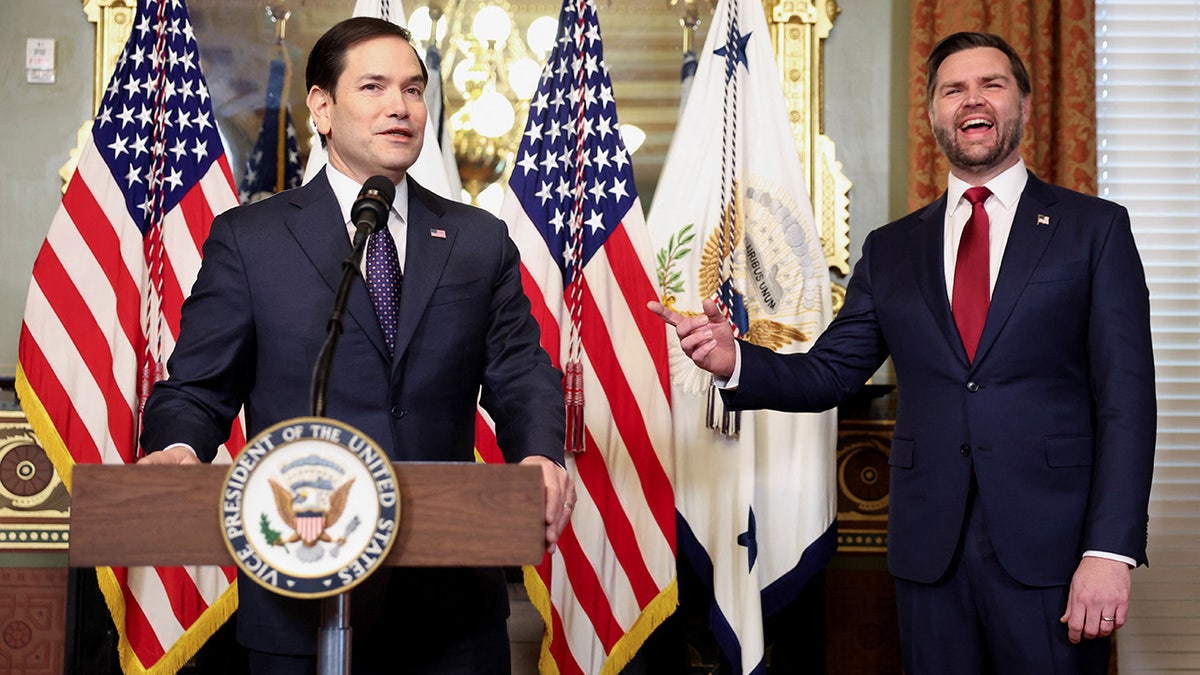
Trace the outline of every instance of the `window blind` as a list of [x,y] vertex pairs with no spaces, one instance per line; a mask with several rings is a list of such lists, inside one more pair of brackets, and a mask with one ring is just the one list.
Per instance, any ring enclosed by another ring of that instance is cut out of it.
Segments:
[[1150,507],[1149,566],[1133,572],[1133,593],[1128,623],[1118,634],[1119,672],[1146,675],[1200,673],[1200,0],[1096,0],[1098,166],[1100,195],[1128,207],[1150,287],[1159,416],[1155,473]]

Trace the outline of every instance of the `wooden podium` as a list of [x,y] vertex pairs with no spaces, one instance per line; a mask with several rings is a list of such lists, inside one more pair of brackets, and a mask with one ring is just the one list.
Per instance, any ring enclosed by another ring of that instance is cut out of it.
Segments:
[[[74,470],[68,560],[71,567],[120,566],[234,565],[221,531],[220,499],[228,465],[75,465]],[[539,467],[464,463],[394,463],[401,498],[396,539],[383,564],[393,566],[510,566],[541,563],[544,552],[544,488]],[[318,664],[320,674],[349,672],[348,594],[322,599],[322,625],[319,637]]]
[[[220,530],[219,492],[229,467],[224,465],[79,465],[74,466],[68,562],[71,567],[123,566],[234,565]],[[433,462],[429,463],[395,463],[401,499],[397,538],[384,564],[394,566],[501,566],[539,564],[544,554],[544,492],[540,469],[531,466]]]

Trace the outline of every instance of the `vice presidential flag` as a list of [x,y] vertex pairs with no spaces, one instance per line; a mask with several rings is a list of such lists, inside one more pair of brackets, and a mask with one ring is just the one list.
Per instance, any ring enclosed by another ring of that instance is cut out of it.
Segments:
[[[422,149],[414,165],[409,169],[408,174],[423,186],[441,196],[457,201],[461,200],[461,193],[451,191],[450,171],[457,174],[456,165],[446,163],[439,141],[437,122],[433,115],[429,115],[426,122]],[[356,17],[364,16],[380,18],[407,28],[407,17],[401,0],[357,0],[352,15]],[[328,160],[328,154],[318,141],[314,141],[303,176],[305,184],[324,167]],[[461,186],[455,174],[455,183]],[[437,88],[440,96],[440,81]],[[431,71],[430,78],[436,75]]]
[[[237,203],[232,177],[217,130],[190,20],[183,0],[141,0],[132,29],[64,197],[35,262],[20,336],[17,388],[24,412],[69,488],[74,463],[128,463],[136,460],[140,405],[155,380],[160,379],[179,330],[180,309],[200,267],[201,247],[214,216]],[[234,568],[141,568],[97,568],[98,579],[118,631],[121,663],[126,674],[176,672],[237,607]],[[241,448],[240,427],[228,445]],[[129,527],[136,527],[136,513],[130,513]]]
[[526,588],[547,625],[542,645],[541,672],[577,675],[620,672],[655,627],[676,607],[674,502],[672,495],[667,344],[660,320],[644,307],[655,296],[650,245],[627,151],[621,138],[610,76],[604,59],[596,5],[590,0],[565,0],[559,18],[558,36],[533,100],[501,212],[522,255],[524,286],[542,330],[542,342],[557,366],[566,370],[570,422],[567,466],[577,484],[578,500],[557,553],[526,573]]
[[[689,95],[660,178],[647,222],[655,243],[659,291],[665,303],[684,313],[699,313],[704,299],[715,299],[741,338],[783,352],[806,351],[832,317],[828,273],[787,114],[762,5],[758,0],[722,0],[716,8]],[[725,411],[708,375],[690,363],[672,334],[671,382],[675,448],[675,495],[681,521],[678,549],[708,586],[714,604],[711,629],[738,673],[764,672],[763,618],[794,599],[801,588],[828,560],[835,548],[835,414],[811,415]]]

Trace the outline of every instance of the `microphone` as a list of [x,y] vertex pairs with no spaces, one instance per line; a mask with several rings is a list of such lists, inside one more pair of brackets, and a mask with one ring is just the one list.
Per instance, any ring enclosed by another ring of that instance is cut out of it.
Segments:
[[351,218],[356,230],[353,238],[351,254],[342,262],[343,274],[335,295],[333,310],[327,326],[327,335],[314,368],[310,392],[311,414],[317,418],[325,415],[326,398],[333,357],[339,337],[343,330],[343,317],[354,278],[360,276],[359,269],[368,236],[373,232],[387,227],[388,215],[395,196],[395,185],[386,177],[377,175],[370,178],[365,182],[351,209]]
[[395,185],[387,178],[378,175],[367,179],[351,209],[351,218],[356,227],[366,226],[372,231],[386,225],[390,209],[395,196]]

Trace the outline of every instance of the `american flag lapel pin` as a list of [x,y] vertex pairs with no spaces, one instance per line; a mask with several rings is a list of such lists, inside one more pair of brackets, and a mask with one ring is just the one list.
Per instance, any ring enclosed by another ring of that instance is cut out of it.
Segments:
[[1040,226],[1050,226],[1050,217],[1045,214],[1038,214],[1037,219],[1037,224]]
[[436,228],[431,228],[429,231],[431,238],[446,239],[446,232],[444,229]]

